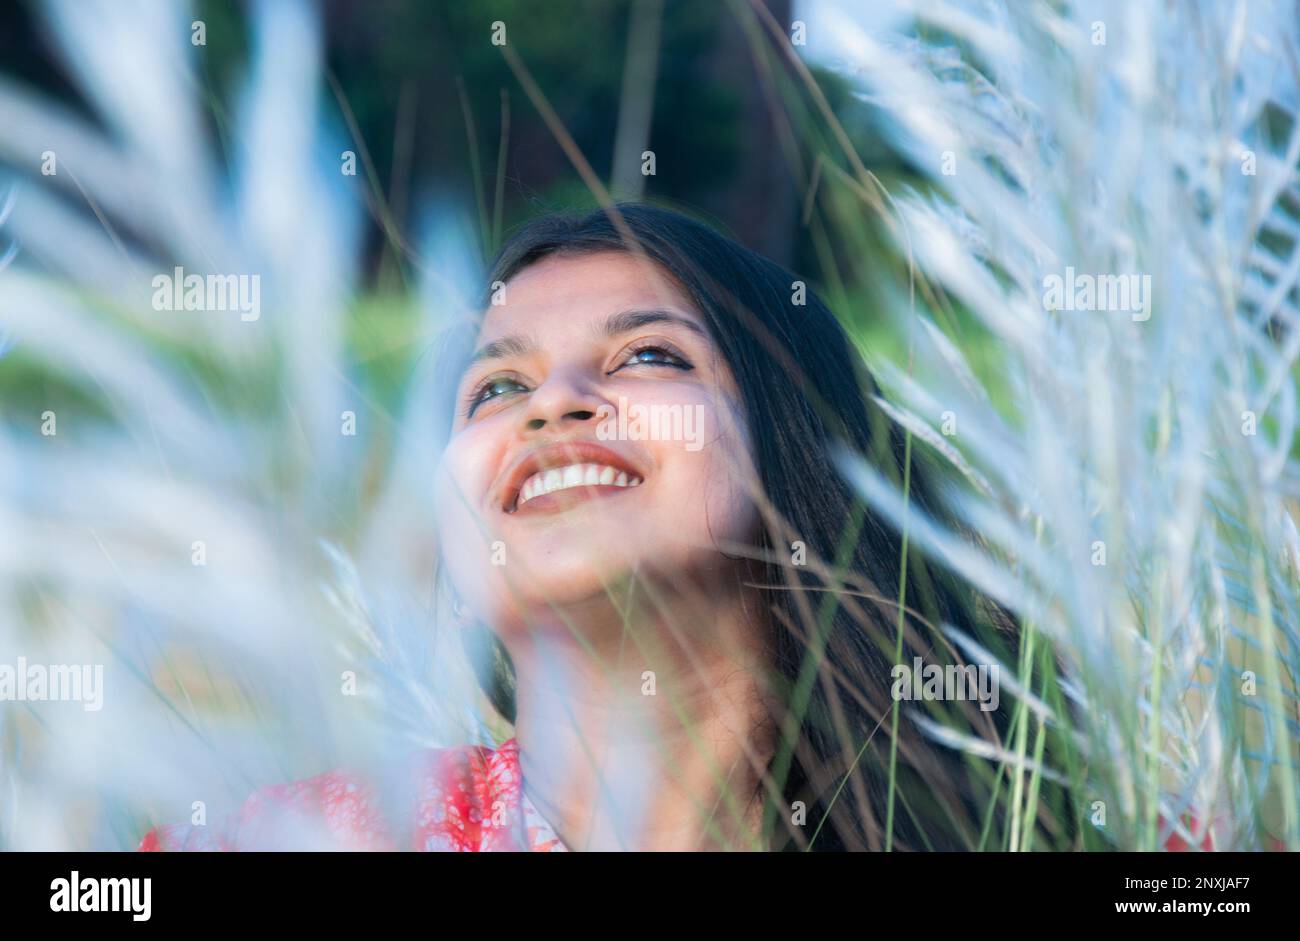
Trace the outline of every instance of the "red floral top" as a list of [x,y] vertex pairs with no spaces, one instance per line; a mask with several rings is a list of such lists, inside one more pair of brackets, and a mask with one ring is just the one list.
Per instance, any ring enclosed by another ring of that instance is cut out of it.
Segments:
[[[566,852],[567,848],[523,792],[517,741],[512,737],[495,750],[481,745],[429,749],[417,755],[413,768],[414,803],[407,817],[412,823],[406,847],[417,851],[483,852],[494,851]],[[153,827],[140,842],[139,851],[321,850],[396,850],[403,841],[392,834],[374,788],[362,775],[339,769],[304,780],[265,788],[252,794],[238,811],[213,825],[166,824]],[[1197,848],[1210,852],[1218,848],[1212,831],[1187,818],[1191,833],[1204,837]],[[1175,833],[1164,846],[1169,851],[1185,851],[1192,848]]]
[[332,771],[308,779],[265,788],[251,795],[237,812],[212,825],[169,824],[155,827],[144,836],[139,851],[337,850],[496,851],[566,851],[565,846],[523,793],[517,742],[512,738],[496,749],[480,746],[431,749],[419,754],[414,766],[414,801],[409,842],[394,836],[373,786],[360,775],[346,770]]

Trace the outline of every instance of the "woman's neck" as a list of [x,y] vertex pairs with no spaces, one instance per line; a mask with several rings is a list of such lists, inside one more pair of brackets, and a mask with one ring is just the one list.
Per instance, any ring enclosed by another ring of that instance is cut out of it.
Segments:
[[526,792],[568,847],[575,850],[760,849],[761,779],[774,747],[770,705],[762,692],[769,665],[755,595],[739,589],[692,600],[678,594],[667,602],[636,604],[631,612],[586,612],[535,627],[528,640],[509,643],[516,674],[516,728]]

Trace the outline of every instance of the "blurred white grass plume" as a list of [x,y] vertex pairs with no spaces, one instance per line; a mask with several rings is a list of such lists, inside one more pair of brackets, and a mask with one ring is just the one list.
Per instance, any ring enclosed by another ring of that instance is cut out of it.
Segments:
[[[1081,802],[1105,802],[1104,840],[1123,848],[1160,848],[1172,832],[1198,846],[1212,822],[1215,848],[1257,848],[1279,839],[1299,849],[1296,704],[1300,646],[1293,506],[1300,470],[1293,456],[1300,255],[1300,44],[1294,3],[1011,5],[938,1],[893,4],[890,22],[927,24],[927,42],[863,29],[845,3],[818,4],[818,18],[852,56],[843,73],[880,113],[895,144],[934,185],[926,192],[895,193],[899,243],[942,299],[939,313],[904,309],[911,359],[906,368],[880,363],[898,419],[952,462],[972,485],[953,497],[959,515],[994,553],[909,512],[910,535],[1015,611],[1024,631],[1045,637],[1064,666],[1074,713],[1050,717],[1079,743],[1087,771]],[[1122,313],[1050,310],[1043,303],[1045,279],[1071,265],[1080,271],[1151,277],[1151,318],[1143,323]],[[990,336],[1011,402],[998,408],[948,332],[954,309],[963,309]],[[902,495],[859,460],[844,459],[845,470],[874,505],[901,520]],[[952,730],[930,730],[947,743],[987,754],[987,742],[954,742]],[[1031,771],[1032,757],[1012,741],[1009,762]],[[955,415],[956,435],[940,435],[943,413]],[[1003,676],[1027,676],[1010,664]]]
[[[252,788],[346,763],[375,764],[380,752],[467,739],[472,683],[454,638],[432,630],[427,480],[409,472],[410,454],[431,461],[431,425],[385,414],[346,347],[345,332],[358,286],[362,196],[336,166],[344,142],[320,94],[324,79],[319,23],[309,3],[276,1],[251,6],[254,35],[247,83],[220,152],[206,109],[186,3],[55,2],[40,7],[50,36],[98,121],[92,122],[0,76],[0,269],[0,368],[26,378],[0,417],[0,652],[48,662],[105,663],[104,709],[91,715],[72,707],[0,704],[0,849],[133,848],[149,822],[189,820],[192,802],[202,800],[213,816],[238,804]],[[260,276],[263,314],[255,323],[219,313],[153,310],[150,279],[177,266],[196,272]],[[398,437],[405,460],[392,463],[380,450],[379,428]],[[428,305],[417,334],[433,335],[441,309]],[[339,433],[344,409],[358,414],[358,435]],[[344,671],[355,672],[358,696],[343,694]],[[54,175],[40,174],[44,152],[55,153]],[[55,413],[54,434],[41,434],[45,411]],[[354,564],[344,546],[372,547]],[[356,483],[377,467],[381,472],[365,490]]]

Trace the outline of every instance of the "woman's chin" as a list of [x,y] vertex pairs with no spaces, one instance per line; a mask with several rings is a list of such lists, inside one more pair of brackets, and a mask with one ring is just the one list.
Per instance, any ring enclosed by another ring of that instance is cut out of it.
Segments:
[[510,578],[511,587],[506,589],[517,597],[544,606],[552,605],[560,606],[581,604],[590,600],[607,597],[610,592],[627,583],[637,573],[636,560],[620,556],[614,551],[601,555],[589,555],[590,548],[579,552],[551,554],[530,565],[521,560],[520,571],[527,565],[528,577]]

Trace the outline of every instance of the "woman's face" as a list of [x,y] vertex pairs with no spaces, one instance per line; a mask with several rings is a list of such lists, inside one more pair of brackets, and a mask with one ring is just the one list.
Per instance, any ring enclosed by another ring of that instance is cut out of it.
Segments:
[[749,446],[733,377],[709,337],[703,319],[676,281],[655,264],[620,251],[576,256],[549,256],[517,273],[483,317],[474,360],[458,384],[455,424],[435,481],[440,550],[456,590],[475,614],[499,630],[533,622],[533,614],[597,599],[632,573],[673,584],[708,584],[708,574],[725,566],[718,544],[754,541],[758,529]]

